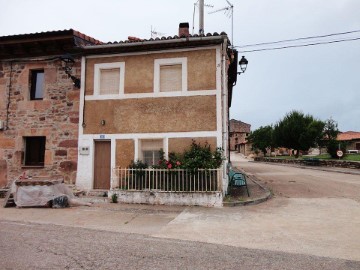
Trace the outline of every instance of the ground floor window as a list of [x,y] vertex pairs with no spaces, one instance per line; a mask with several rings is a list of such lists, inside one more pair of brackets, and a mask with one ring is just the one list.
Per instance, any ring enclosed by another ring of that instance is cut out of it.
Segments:
[[45,152],[45,147],[46,137],[42,136],[38,136],[36,137],[24,137],[25,150],[24,157],[24,165],[27,166],[44,166]]
[[139,156],[141,160],[151,166],[152,165],[157,165],[159,160],[160,160],[160,150],[164,149],[163,143],[163,139],[142,139],[144,140],[140,140],[140,151]]
[[356,150],[360,150],[360,143],[357,143],[355,144]]

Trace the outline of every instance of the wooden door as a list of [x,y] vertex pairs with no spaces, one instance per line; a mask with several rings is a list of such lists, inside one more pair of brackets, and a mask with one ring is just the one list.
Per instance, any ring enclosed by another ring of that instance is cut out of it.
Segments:
[[109,141],[95,141],[95,147],[94,170],[94,189],[104,189],[109,190],[110,188],[111,174],[111,142]]

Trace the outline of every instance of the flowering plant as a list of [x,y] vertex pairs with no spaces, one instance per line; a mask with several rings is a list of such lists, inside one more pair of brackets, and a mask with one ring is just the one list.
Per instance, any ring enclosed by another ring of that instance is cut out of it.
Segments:
[[166,169],[170,169],[181,168],[182,163],[177,155],[173,153],[169,153],[169,160],[165,159],[163,150],[160,150],[160,158],[158,162],[158,165],[153,166],[153,168]]

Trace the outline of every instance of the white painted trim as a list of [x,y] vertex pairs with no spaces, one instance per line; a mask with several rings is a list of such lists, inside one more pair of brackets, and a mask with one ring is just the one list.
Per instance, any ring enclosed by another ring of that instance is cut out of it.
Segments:
[[126,56],[139,55],[158,54],[165,53],[184,52],[191,51],[204,50],[220,48],[221,45],[219,44],[220,45],[201,46],[202,47],[192,48],[177,49],[165,50],[154,51],[138,52],[128,53],[108,54],[101,55],[103,54],[100,54],[87,56],[85,57],[89,59],[94,58],[104,58],[113,57]]
[[84,134],[80,136],[80,140],[86,139],[91,140],[100,140],[123,139],[150,139],[173,138],[182,138],[205,137],[217,137],[218,133],[217,131],[196,131],[194,132],[179,132],[157,133],[138,133],[116,134]]
[[186,92],[180,91],[167,92],[147,93],[140,93],[128,94],[113,96],[104,95],[96,96],[89,95],[85,96],[85,101],[92,100],[110,100],[129,99],[150,98],[172,97],[201,96],[217,95],[218,90],[198,90],[194,91],[184,91]]
[[[94,67],[94,92],[93,96],[99,99],[99,97],[106,98],[115,97],[119,97],[119,95],[124,95],[124,91],[125,67],[125,62],[110,62],[112,63],[107,63],[95,64]],[[100,92],[100,78],[101,70],[108,69],[112,69],[114,68],[119,68],[120,70],[120,75],[119,73],[120,78],[119,85],[119,93],[117,94],[105,95],[101,95]]]
[[180,91],[173,91],[178,93],[181,92],[183,93],[187,91],[187,58],[185,57],[180,57],[176,58],[169,58],[155,59],[154,62],[154,93],[160,93],[160,67],[163,65],[174,65],[181,64],[182,66],[182,90]]
[[80,137],[83,133],[83,129],[82,125],[83,121],[84,101],[85,85],[86,64],[86,57],[83,56],[81,59],[81,82],[80,92],[79,115],[79,135]]

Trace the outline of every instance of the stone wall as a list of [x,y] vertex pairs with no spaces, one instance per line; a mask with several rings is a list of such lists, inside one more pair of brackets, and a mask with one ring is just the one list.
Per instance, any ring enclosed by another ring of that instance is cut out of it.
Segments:
[[[17,61],[12,64],[12,70],[9,62],[0,62],[0,120],[5,122],[8,118],[7,128],[0,132],[0,161],[5,162],[7,169],[7,182],[16,178],[24,172],[32,176],[54,177],[61,174],[67,183],[74,183],[76,178],[77,160],[77,148],[78,132],[80,91],[75,87],[62,68],[60,59],[51,61],[23,62]],[[24,140],[26,136],[46,136],[45,155],[45,164],[43,168],[24,167]],[[44,69],[44,95],[43,100],[30,100],[30,74],[32,69]],[[80,78],[80,61],[78,58],[73,69],[73,75]],[[11,87],[10,84],[10,73],[11,75]]]
[[[340,161],[334,160],[320,160],[314,164],[317,166],[332,167],[348,168],[355,169],[360,169],[360,162],[347,161],[343,161],[339,160]],[[312,162],[308,160],[304,159],[278,159],[274,158],[256,157],[253,161],[263,162],[280,163],[285,164],[289,164],[304,165],[306,166],[311,165]]]

